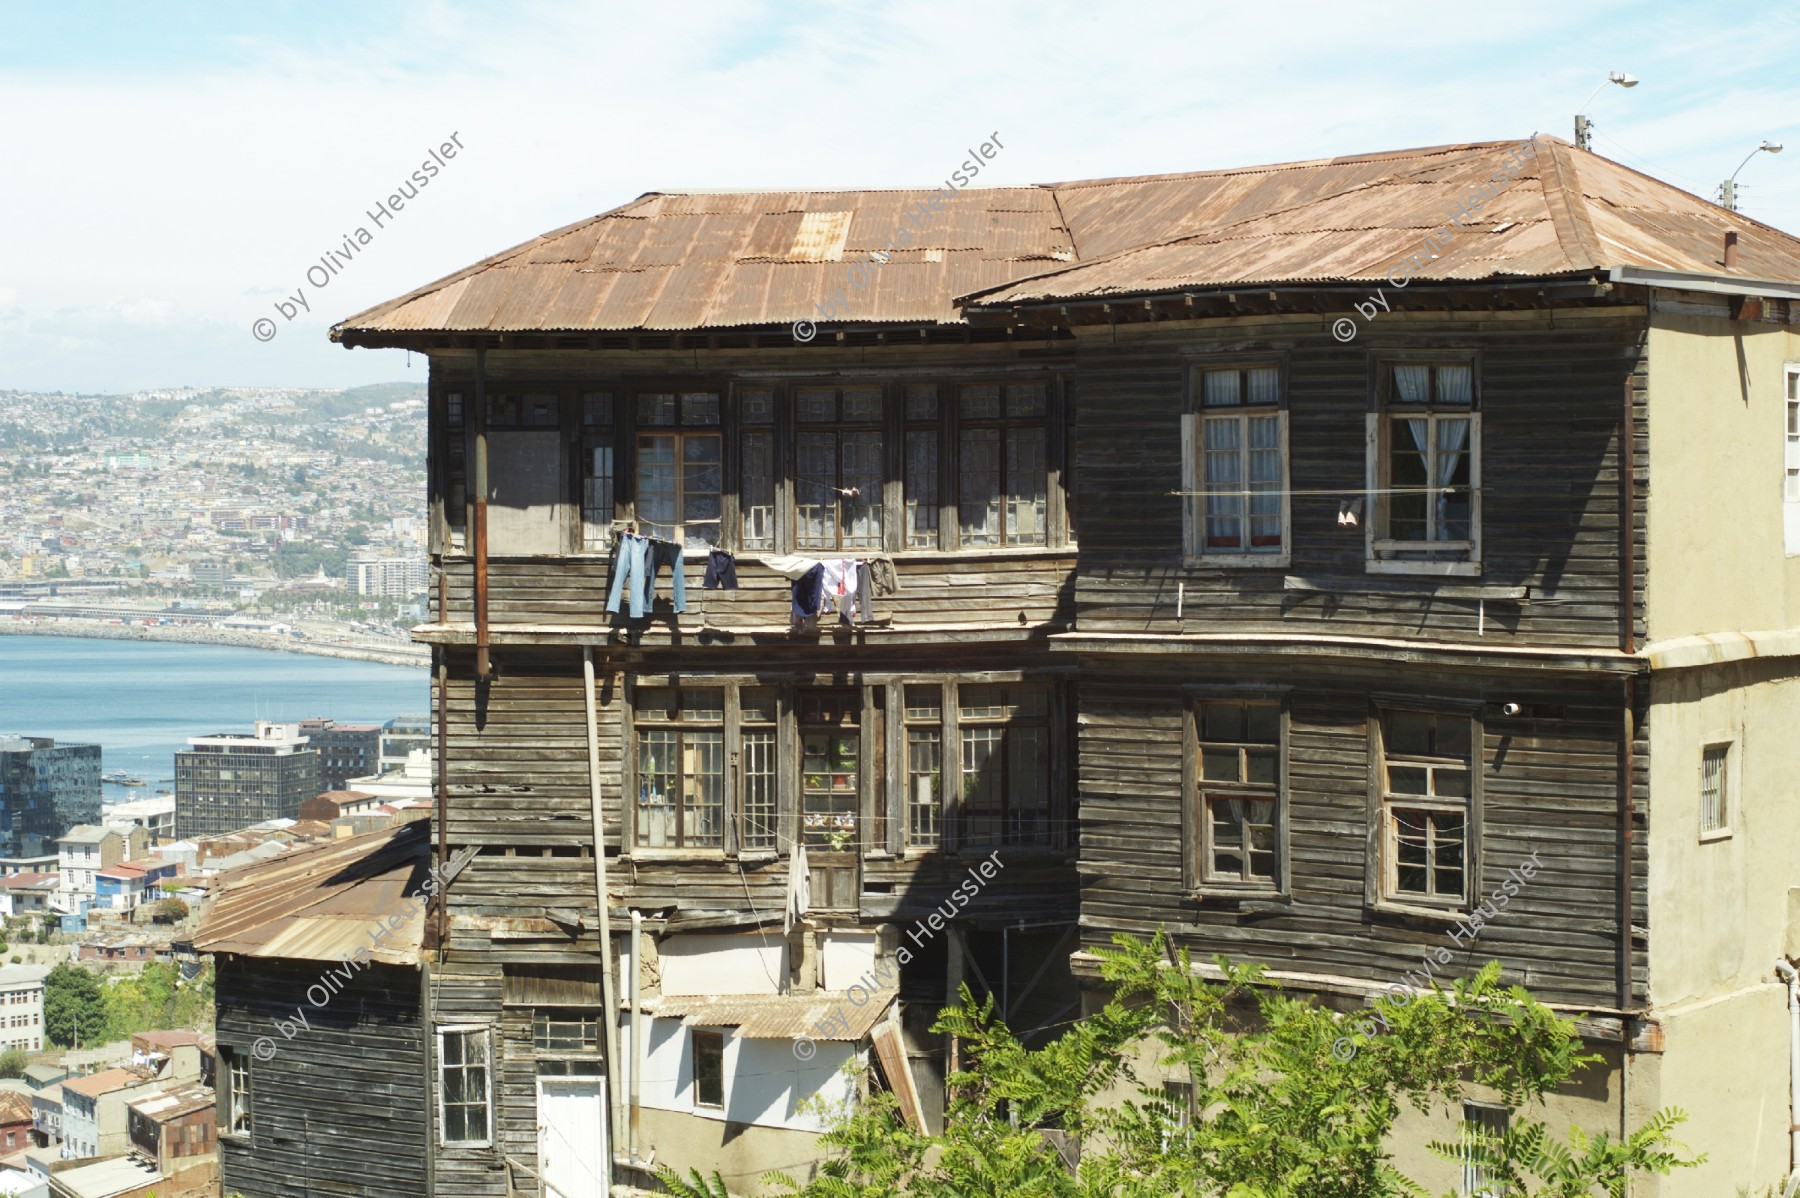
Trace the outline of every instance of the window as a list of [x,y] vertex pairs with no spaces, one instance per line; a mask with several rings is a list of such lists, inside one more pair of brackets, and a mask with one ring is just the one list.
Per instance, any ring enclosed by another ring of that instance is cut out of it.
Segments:
[[1047,544],[1047,386],[1041,383],[969,384],[958,387],[958,509],[962,547]]
[[672,848],[722,848],[724,827],[723,692],[716,689],[685,689],[646,686],[637,690],[636,703],[638,796],[634,838],[639,847]]
[[776,546],[775,514],[777,469],[775,446],[773,392],[765,388],[739,391],[741,475],[740,481],[741,549],[748,551],[773,551]]
[[1204,701],[1196,705],[1195,822],[1199,868],[1192,873],[1200,884],[1247,885],[1268,888],[1280,885],[1277,854],[1281,797],[1282,717],[1280,704],[1270,701],[1231,701]]
[[904,688],[906,749],[905,800],[907,846],[917,848],[936,848],[940,843],[940,819],[942,808],[942,753],[943,687],[936,685],[912,685]]
[[1050,844],[1049,688],[1041,684],[960,685],[959,720],[962,776],[959,847]]
[[1381,718],[1381,791],[1384,832],[1385,898],[1460,907],[1467,899],[1472,789],[1472,747],[1475,742],[1475,723],[1469,716],[1386,710]]
[[1509,1112],[1507,1108],[1474,1102],[1465,1102],[1461,1127],[1462,1186],[1460,1192],[1466,1198],[1506,1198],[1508,1191],[1502,1179],[1484,1166],[1490,1155],[1498,1152],[1509,1125]]
[[692,428],[717,428],[719,421],[719,396],[709,392],[641,393],[637,397],[637,417],[640,430],[664,427],[683,431],[639,431],[636,442],[637,463],[636,513],[641,533],[690,544],[709,546],[718,544],[721,526],[721,486],[722,436],[717,432],[685,431]]
[[1800,364],[1791,364],[1786,369],[1784,471],[1784,500],[1790,503],[1800,503]]
[[555,429],[560,426],[560,398],[555,395],[516,395],[494,394],[488,396],[487,427],[492,430]]
[[459,392],[450,392],[445,397],[446,428],[445,439],[444,517],[449,534],[449,550],[463,549],[468,502],[467,485],[467,431],[465,425],[463,395]]
[[909,549],[935,549],[940,547],[940,417],[939,388],[936,383],[908,384],[904,387],[904,443],[903,488],[905,511],[905,547]]
[[1371,430],[1371,485],[1376,502],[1369,532],[1372,563],[1411,563],[1410,569],[1423,564],[1472,564],[1479,561],[1479,418],[1472,363],[1387,363],[1381,368],[1380,411]]
[[724,1037],[722,1033],[695,1029],[690,1032],[693,1057],[694,1079],[694,1102],[696,1106],[720,1108],[724,1107]]
[[533,1045],[536,1050],[548,1052],[594,1052],[599,1050],[599,1013],[593,1010],[540,1008],[533,1011]]
[[1190,421],[1186,489],[1191,493],[1187,510],[1188,556],[1221,560],[1259,554],[1277,561],[1285,548],[1287,513],[1286,432],[1280,369],[1272,364],[1199,370],[1196,391],[1197,411]]
[[590,393],[582,396],[582,546],[585,551],[610,551],[615,513],[615,443],[612,431],[613,417],[613,396],[608,393]]
[[793,480],[797,518],[797,547],[802,550],[879,549],[883,543],[883,389],[879,386],[801,387],[795,389],[795,467]]
[[249,1136],[252,1130],[252,1095],[249,1058],[236,1049],[221,1046],[221,1053],[227,1066],[226,1110],[224,1122],[228,1135]]
[[490,1121],[491,1100],[489,1038],[486,1027],[452,1027],[438,1030],[440,1143],[447,1146],[483,1146],[491,1142]]
[[778,840],[779,815],[776,766],[777,728],[776,692],[773,688],[747,687],[739,691],[740,717],[740,766],[742,782],[742,815],[741,848],[750,851],[774,851],[780,847]]
[[1700,787],[1700,831],[1703,836],[1729,833],[1730,743],[1707,745],[1703,750]]
[[803,692],[800,697],[802,807],[804,842],[809,849],[855,850],[858,846],[860,726],[859,722],[860,695],[854,691]]

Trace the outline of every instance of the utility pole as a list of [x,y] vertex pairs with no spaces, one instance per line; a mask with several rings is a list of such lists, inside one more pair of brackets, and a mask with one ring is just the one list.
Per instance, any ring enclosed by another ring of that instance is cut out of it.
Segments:
[[1726,209],[1732,211],[1738,210],[1735,180],[1737,174],[1741,172],[1755,154],[1761,152],[1780,153],[1784,147],[1781,143],[1764,140],[1757,148],[1751,151],[1731,176],[1720,185],[1719,202]]
[[[1591,148],[1592,122],[1586,114],[1578,111],[1574,119],[1575,146],[1586,151]],[[1636,86],[1639,81],[1635,76],[1616,71],[1609,73],[1607,79],[1600,84],[1581,106],[1584,110],[1606,85],[1615,84],[1628,89]]]

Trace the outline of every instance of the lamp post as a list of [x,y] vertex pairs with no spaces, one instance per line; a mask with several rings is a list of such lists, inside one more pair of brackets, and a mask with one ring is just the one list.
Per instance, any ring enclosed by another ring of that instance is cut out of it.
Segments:
[[1783,148],[1781,143],[1764,140],[1758,147],[1750,152],[1740,165],[1720,187],[1720,204],[1730,211],[1738,211],[1735,183],[1736,176],[1758,152],[1780,153]]
[[[1585,109],[1606,85],[1615,84],[1628,89],[1636,86],[1639,81],[1635,76],[1617,71],[1609,73],[1607,79],[1597,86],[1580,108]],[[1576,147],[1585,150],[1590,149],[1591,120],[1583,112],[1578,111],[1574,118]]]

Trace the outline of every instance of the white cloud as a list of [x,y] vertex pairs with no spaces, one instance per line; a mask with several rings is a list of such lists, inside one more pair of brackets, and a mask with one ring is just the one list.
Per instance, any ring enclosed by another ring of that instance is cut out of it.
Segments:
[[[1645,81],[1630,93],[1609,89],[1592,106],[1603,152],[1709,190],[1760,137],[1780,137],[1761,114],[1796,110],[1794,18],[1764,13],[1623,20],[1640,10],[1617,2],[1576,13],[1548,0],[1512,5],[1479,32],[1440,2],[1366,6],[915,2],[804,7],[734,0],[704,5],[410,5],[403,33],[369,37],[352,25],[302,51],[253,31],[234,42],[235,61],[202,69],[147,62],[136,72],[0,73],[0,110],[33,114],[0,128],[9,183],[0,201],[8,237],[0,269],[0,385],[97,389],[214,382],[313,385],[404,377],[401,354],[341,350],[324,339],[331,322],[550,229],[653,190],[684,187],[893,186],[939,181],[974,139],[998,129],[1008,148],[985,182],[1016,183],[1247,164],[1568,129],[1570,110],[1609,69],[1630,69]],[[306,286],[306,269],[368,219],[365,213],[452,131],[468,147],[321,290]],[[1751,204],[1800,187],[1797,153],[1755,162],[1743,177]],[[313,310],[284,322],[271,305],[303,286]],[[278,319],[275,341],[255,343],[249,325],[263,315]]]

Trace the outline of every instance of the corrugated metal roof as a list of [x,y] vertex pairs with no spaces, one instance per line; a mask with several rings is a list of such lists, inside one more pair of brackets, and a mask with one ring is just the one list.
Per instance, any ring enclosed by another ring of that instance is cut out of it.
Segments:
[[[1634,267],[1760,279],[1800,280],[1800,240],[1551,137],[1539,137],[1537,156],[1513,159],[1509,143],[1490,143],[1422,154],[1411,165],[1323,197],[1215,225],[1201,232],[1127,249],[1103,260],[1066,268],[964,298],[977,305],[1001,305],[1164,293],[1177,290],[1285,283],[1338,282],[1382,283],[1403,263],[1413,263],[1406,278],[1440,282],[1581,275],[1616,267]],[[1723,267],[1723,233],[1729,227],[1741,232],[1736,270]],[[1460,213],[1461,224],[1447,224],[1452,237],[1433,248],[1425,237]],[[1471,194],[1481,206],[1462,207]]]
[[[648,194],[618,209],[558,229],[335,325],[332,338],[349,342],[411,333],[676,331],[786,325],[803,319],[839,324],[964,322],[962,302],[1001,305],[1247,284],[1379,281],[1445,219],[1444,208],[1501,170],[1512,142],[1481,142],[1225,170],[956,191],[906,239],[906,215],[937,192],[922,190]],[[1722,275],[1722,230],[1740,229],[1739,276],[1800,281],[1800,240],[1547,135],[1507,190],[1474,214],[1422,276],[1443,281],[1568,275],[1615,265]]]
[[816,992],[794,995],[762,996],[751,995],[662,997],[650,1004],[653,1016],[682,1019],[688,1027],[735,1027],[743,1037],[758,1039],[803,1039],[856,1042],[867,1036],[897,998],[897,990],[883,989],[868,995],[861,1006],[854,1004],[847,992]]
[[[198,951],[259,957],[339,962],[365,947],[373,960],[390,964],[417,965],[425,923],[422,900],[412,899],[427,875],[430,847],[429,821],[416,821],[360,836],[344,838],[298,849],[282,857],[220,874],[193,942]],[[405,921],[377,940],[370,933],[395,915]],[[409,900],[415,913],[407,918]]]

